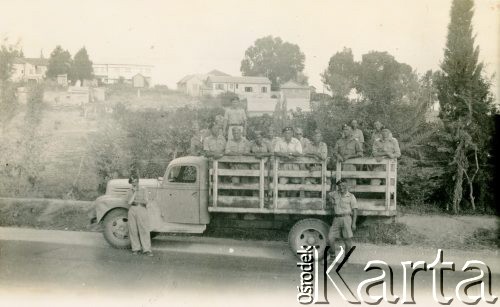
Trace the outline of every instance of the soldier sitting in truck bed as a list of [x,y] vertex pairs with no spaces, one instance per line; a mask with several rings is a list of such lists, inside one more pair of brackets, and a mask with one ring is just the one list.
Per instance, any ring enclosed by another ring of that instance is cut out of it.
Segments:
[[[305,150],[305,155],[311,157],[316,158],[320,162],[325,162],[328,155],[328,151],[327,146],[322,140],[322,136],[320,130],[315,130],[312,140],[307,146]],[[311,173],[315,171],[321,171],[322,167],[321,164],[306,164],[306,169],[308,169]],[[305,184],[321,184],[321,179],[316,177],[305,178]],[[308,192],[304,195],[307,197],[313,196],[316,197],[320,196],[320,192]]]
[[226,141],[222,135],[220,135],[220,127],[214,123],[211,123],[209,128],[211,133],[208,137],[204,138],[203,143],[203,151],[204,155],[208,158],[219,159],[224,155],[226,145]]
[[[245,155],[250,154],[251,144],[247,139],[242,136],[242,131],[237,127],[232,127],[232,133],[233,139],[231,139],[226,143],[225,154],[229,156],[232,155]],[[230,166],[231,169],[236,169],[240,170],[249,169],[249,164],[245,163],[236,163],[232,162]],[[246,180],[242,177],[232,176],[231,180],[233,184],[246,183]]]
[[[342,138],[337,141],[334,148],[334,154],[336,157],[338,162],[342,162],[342,171],[356,171],[355,165],[349,164],[347,160],[354,158],[363,156],[363,150],[361,145],[354,137],[353,132],[351,126],[344,125],[342,130],[343,134]],[[356,179],[348,179],[347,183],[350,188],[354,187],[356,184]]]

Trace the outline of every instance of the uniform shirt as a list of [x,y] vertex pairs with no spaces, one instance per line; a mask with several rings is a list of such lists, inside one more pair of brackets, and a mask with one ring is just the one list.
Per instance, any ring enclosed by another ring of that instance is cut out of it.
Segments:
[[250,153],[251,145],[249,141],[245,138],[241,138],[239,142],[235,141],[234,139],[230,140],[226,143],[225,153],[238,153],[243,154]]
[[322,159],[325,160],[326,160],[328,153],[327,145],[323,142],[319,142],[318,145],[316,145],[312,142],[306,147],[305,152],[305,153],[312,154],[320,154]]
[[334,191],[327,194],[330,200],[333,205],[334,213],[338,215],[345,214],[351,214],[353,209],[357,209],[358,208],[357,203],[357,201],[354,195],[347,191],[345,195],[343,195],[338,191]]
[[274,152],[287,153],[289,152],[294,153],[302,153],[302,147],[300,141],[297,139],[292,137],[292,138],[289,143],[284,139],[279,139],[276,143],[276,145],[274,149]]
[[353,138],[357,140],[358,142],[363,143],[364,143],[364,136],[362,131],[358,128],[357,129],[353,129]]
[[242,109],[227,109],[224,116],[228,125],[243,125],[246,121],[246,114],[244,110]]
[[251,153],[270,153],[271,151],[268,143],[264,141],[259,146],[255,141],[251,143]]
[[128,203],[129,204],[136,203],[143,204],[147,204],[148,200],[146,188],[138,187],[137,190],[133,188],[129,190],[127,195]]
[[340,138],[335,145],[334,150],[335,155],[336,154],[340,154],[343,158],[347,155],[351,156],[359,153],[363,155],[363,150],[360,143],[356,140],[354,138],[348,139],[344,138]]
[[222,154],[224,153],[226,145],[226,142],[223,136],[219,135],[215,137],[211,135],[203,139],[203,150]]
[[373,155],[376,156],[384,156],[390,154],[395,155],[395,158],[400,158],[401,154],[398,142],[394,137],[389,138],[384,140],[383,138],[374,142],[373,149]]

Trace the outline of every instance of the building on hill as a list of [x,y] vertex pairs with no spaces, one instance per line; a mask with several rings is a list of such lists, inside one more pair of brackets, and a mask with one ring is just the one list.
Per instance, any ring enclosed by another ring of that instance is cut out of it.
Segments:
[[293,81],[289,81],[284,84],[280,86],[280,90],[282,97],[286,98],[288,110],[294,110],[299,109],[306,112],[310,111],[311,91],[311,87],[304,85],[299,84]]
[[191,74],[184,76],[181,80],[177,82],[177,89],[182,92],[190,96],[194,97],[198,97],[202,95],[202,89],[206,87],[206,81],[209,76],[230,76],[225,73],[215,69],[205,74]]
[[93,69],[95,77],[100,83],[105,84],[115,84],[123,81],[123,82],[128,84],[132,84],[134,75],[141,74],[144,78],[146,82],[147,86],[151,86],[152,82],[152,73],[154,66],[152,65],[130,64],[97,64],[93,64]]
[[283,95],[288,98],[297,98],[310,99],[311,93],[311,88],[308,86],[301,85],[293,81],[289,81],[284,84],[280,86],[280,90]]
[[37,83],[45,78],[48,65],[48,60],[43,58],[15,58],[13,64],[13,68],[11,78],[11,80],[17,82],[21,81],[30,82],[35,82]]
[[226,76],[209,76],[206,81],[206,87],[202,89],[202,95],[208,95],[213,97],[226,92],[232,92],[236,94],[241,98],[270,98],[271,88],[271,81],[266,77],[256,77],[244,76],[240,77]]
[[277,101],[281,101],[286,100],[286,107],[289,112],[299,110],[305,112],[309,112],[311,109],[311,87],[301,85],[293,81],[289,81],[282,85],[279,92],[272,92],[269,97],[247,97],[247,107],[249,116],[259,116],[265,114],[272,115],[275,109]]

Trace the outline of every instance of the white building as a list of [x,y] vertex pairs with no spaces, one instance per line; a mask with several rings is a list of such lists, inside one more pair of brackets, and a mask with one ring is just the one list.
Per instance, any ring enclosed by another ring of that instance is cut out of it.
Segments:
[[13,68],[11,78],[11,80],[17,82],[21,81],[32,82],[38,82],[44,79],[45,77],[48,66],[48,60],[41,58],[15,58],[13,64]]
[[270,98],[271,94],[271,81],[266,77],[253,77],[245,76],[241,77],[225,76],[209,76],[206,82],[206,86],[202,91],[202,95],[209,95],[213,97],[226,92],[232,92],[236,94],[241,98]]
[[95,77],[97,80],[104,84],[114,84],[120,82],[122,79],[125,83],[132,84],[132,80],[135,75],[139,74],[144,76],[147,86],[151,86],[152,76],[152,71],[154,66],[150,65],[130,64],[93,64],[93,69]]
[[206,86],[206,81],[209,76],[228,76],[230,75],[215,69],[205,74],[192,74],[184,76],[181,80],[177,82],[177,89],[182,92],[188,95],[193,97],[197,97],[202,96],[202,91]]

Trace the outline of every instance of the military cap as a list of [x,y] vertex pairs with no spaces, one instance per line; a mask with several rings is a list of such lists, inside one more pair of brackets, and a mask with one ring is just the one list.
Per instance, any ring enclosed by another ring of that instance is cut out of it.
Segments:
[[291,127],[285,127],[284,129],[283,127],[282,133],[289,131],[293,132],[293,128]]

